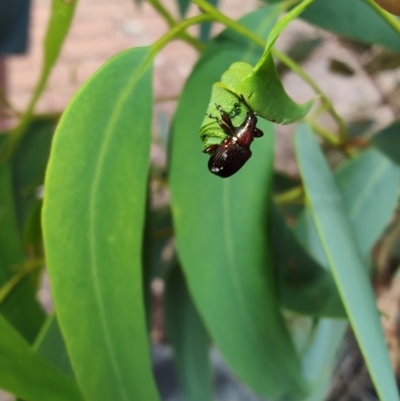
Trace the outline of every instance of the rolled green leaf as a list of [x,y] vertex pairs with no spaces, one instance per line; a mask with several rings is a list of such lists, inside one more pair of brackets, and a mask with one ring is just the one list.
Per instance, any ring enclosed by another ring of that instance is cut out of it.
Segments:
[[[287,94],[277,74],[271,53],[272,46],[280,34],[292,19],[297,17],[313,0],[305,0],[284,16],[273,28],[268,35],[265,50],[255,67],[248,63],[241,61],[234,62],[222,75],[220,81],[214,84],[208,108],[200,130],[200,135],[206,148],[211,145],[220,143],[227,135],[221,128],[214,117],[220,118],[219,106],[231,115],[233,124],[237,127],[245,120],[247,111],[251,110],[266,119],[281,124],[290,124],[303,118],[308,112],[312,105],[312,101],[300,105],[294,102]],[[271,15],[277,14],[281,9],[271,7]]]

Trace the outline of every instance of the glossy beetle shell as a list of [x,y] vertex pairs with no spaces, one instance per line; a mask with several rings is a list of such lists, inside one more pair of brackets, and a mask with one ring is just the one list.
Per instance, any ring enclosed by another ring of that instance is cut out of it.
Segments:
[[261,137],[264,133],[256,127],[257,119],[255,115],[252,111],[248,111],[246,118],[240,126],[234,128],[230,116],[219,105],[217,107],[221,115],[221,120],[210,115],[211,118],[215,118],[220,126],[228,136],[218,145],[212,145],[203,151],[211,155],[208,163],[208,167],[211,172],[223,178],[226,178],[236,173],[246,162],[250,158],[252,154],[250,146],[255,137]]
[[235,137],[228,137],[223,141],[211,156],[208,163],[208,167],[211,172],[223,178],[226,178],[236,173],[246,162],[251,157],[252,153],[248,146],[242,146],[238,144]]

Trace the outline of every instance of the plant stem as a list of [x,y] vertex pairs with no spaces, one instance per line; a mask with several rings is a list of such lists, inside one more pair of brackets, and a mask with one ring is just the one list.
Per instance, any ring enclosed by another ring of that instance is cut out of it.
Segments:
[[0,305],[11,293],[25,278],[27,276],[40,267],[44,265],[44,260],[40,259],[29,261],[22,264],[18,272],[13,276],[5,283],[0,288]]
[[[301,66],[288,56],[281,52],[275,48],[272,49],[272,54],[306,82],[320,96],[324,106],[338,124],[341,141],[344,143],[347,139],[348,135],[346,126],[342,118],[339,116],[330,100],[324,93],[315,81],[303,70]],[[203,0],[192,0],[192,2],[196,4],[204,11],[211,16],[215,20],[223,24],[227,27],[237,32],[263,48],[265,47],[265,41],[260,37],[239,23],[231,19],[218,11],[215,7]]]
[[44,89],[46,85],[48,78],[50,74],[50,69],[46,68],[42,70],[42,72],[33,94],[19,124],[12,130],[6,143],[4,152],[0,156],[0,163],[6,160],[11,156],[18,145],[25,131],[28,126],[32,116],[34,108]]
[[400,23],[399,19],[394,16],[380,7],[379,5],[372,0],[364,0],[364,2],[370,6],[378,15],[384,19],[387,24],[398,34],[400,35]]
[[216,8],[204,0],[192,0],[192,4],[193,3],[199,6],[201,10],[211,17],[213,21],[219,22],[225,26],[235,31],[248,39],[253,42],[264,48],[265,44],[264,40],[245,27],[222,13]]
[[[180,23],[174,19],[167,9],[163,6],[159,0],[148,0],[149,2],[155,9],[165,20],[170,28],[173,28]],[[203,43],[196,38],[185,32],[180,34],[182,40],[193,46],[197,51],[201,52],[205,49]]]
[[311,120],[307,120],[307,122],[311,127],[315,133],[326,141],[333,145],[334,146],[340,146],[340,142],[335,134],[323,127],[317,124],[313,121]]
[[156,54],[172,40],[177,37],[190,26],[195,25],[206,22],[212,21],[213,19],[211,16],[202,14],[185,20],[176,24],[172,29],[155,42],[151,47],[152,48],[150,56],[152,60]]
[[297,187],[293,188],[283,192],[275,196],[274,197],[274,201],[275,201],[277,205],[298,203],[299,204],[304,203],[304,198],[305,194],[304,189],[301,185]]

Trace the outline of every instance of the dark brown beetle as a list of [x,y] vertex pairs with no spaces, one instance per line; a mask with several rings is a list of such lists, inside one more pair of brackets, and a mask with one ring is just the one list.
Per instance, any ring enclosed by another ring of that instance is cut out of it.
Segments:
[[257,121],[256,115],[252,111],[248,110],[246,118],[240,126],[234,127],[229,114],[223,110],[221,106],[216,106],[221,115],[221,119],[211,115],[208,117],[216,119],[219,125],[228,136],[220,144],[212,145],[206,148],[204,152],[211,155],[208,164],[209,171],[223,178],[228,177],[236,173],[246,162],[250,158],[252,154],[250,149],[250,145],[255,137],[259,137],[263,136],[263,132],[256,127]]

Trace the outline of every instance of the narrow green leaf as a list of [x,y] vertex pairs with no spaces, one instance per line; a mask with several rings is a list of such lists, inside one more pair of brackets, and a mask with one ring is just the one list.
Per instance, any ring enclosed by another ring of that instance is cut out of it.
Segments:
[[[328,267],[314,224],[311,218],[309,210],[305,210],[298,220],[296,227],[297,238],[308,248],[312,247],[312,253],[320,262],[316,262],[304,251],[278,216],[273,219],[274,239],[275,248],[278,257],[280,285],[280,299],[284,306],[297,312],[320,316],[345,317],[341,309],[341,303],[337,296],[337,291],[330,272],[321,266]],[[335,180],[344,202],[345,209],[350,221],[360,253],[366,265],[369,265],[372,248],[390,219],[397,203],[397,188],[399,180],[399,169],[383,155],[374,149],[370,149],[360,154],[353,159],[343,163],[335,173]]]
[[[345,163],[335,174],[336,182],[343,198],[361,254],[364,260],[369,260],[372,246],[375,242],[394,211],[397,199],[397,184],[399,177],[399,170],[382,155],[373,150],[369,150],[358,157]],[[314,338],[304,358],[305,372],[313,387],[311,394],[307,401],[319,401],[329,389],[331,376],[336,364],[336,359],[340,344],[348,324],[337,320],[323,319],[318,322],[317,329],[314,334]],[[297,226],[297,234],[324,267],[328,265],[314,224],[308,209]]]
[[[209,41],[212,25],[212,23],[204,23],[200,25],[200,39],[203,43],[207,43]],[[218,0],[208,0],[206,1],[212,5],[212,6],[217,7],[218,5]]]
[[341,342],[348,326],[347,321],[334,319],[320,319],[313,335],[313,340],[310,346],[305,353],[303,359],[303,365],[305,374],[311,385],[312,391],[305,401],[319,401],[324,400],[329,389],[329,385],[335,368],[339,349]]
[[40,355],[61,371],[68,376],[73,377],[73,372],[67,351],[66,350],[66,346],[59,327],[56,315],[53,315],[48,317],[39,334],[36,339],[33,347],[37,352]]
[[41,200],[37,192],[43,184],[45,172],[50,152],[51,141],[55,130],[58,118],[54,116],[45,116],[41,117],[36,117],[32,120],[27,128],[27,134],[22,139],[20,145],[11,160],[14,192],[15,196],[15,202],[20,232],[22,233],[25,245],[33,246],[37,246],[41,239],[40,215],[41,205]]
[[[170,180],[172,204],[178,251],[191,296],[210,334],[229,365],[239,378],[261,395],[276,398],[286,395],[295,398],[304,395],[304,386],[297,356],[282,319],[275,290],[267,236],[265,228],[268,222],[271,188],[273,149],[273,126],[261,120],[259,126],[264,132],[264,137],[256,140],[252,148],[253,156],[237,174],[225,180],[212,175],[207,168],[208,157],[202,153],[197,131],[209,100],[211,85],[234,60],[253,62],[260,56],[259,50],[246,40],[227,30],[215,39],[200,59],[187,83],[181,98],[174,121],[170,168]],[[242,22],[264,38],[273,25],[275,16],[272,9],[262,9],[245,17]]]
[[[400,177],[400,171],[389,159],[373,148],[364,152],[355,158],[343,164],[335,173],[335,181],[343,200],[345,209],[353,230],[358,249],[365,265],[369,266],[372,248],[393,215],[397,202],[397,188]],[[307,239],[308,244],[312,244],[314,257],[324,266],[328,266],[314,223],[310,215],[310,211],[306,210],[296,223],[296,236],[302,242]]]
[[209,354],[209,336],[191,298],[187,288],[184,276],[178,264],[169,273],[167,277],[166,287],[165,312],[168,336],[174,351],[174,357],[177,369],[177,373],[183,390],[185,401],[209,401],[213,400],[212,391],[212,375]]
[[179,12],[182,19],[184,17],[188,9],[190,4],[190,0],[176,0],[178,5]]
[[27,128],[36,104],[46,86],[49,77],[52,69],[56,62],[62,48],[65,39],[68,33],[78,0],[52,0],[52,5],[50,17],[44,41],[44,58],[40,76],[31,99],[26,109],[19,126],[9,135],[4,154],[6,158],[12,154],[22,138],[26,133]]
[[365,359],[378,393],[382,401],[393,401],[399,398],[377,309],[373,292],[368,279],[368,275],[354,239],[352,230],[346,214],[341,196],[334,182],[326,162],[312,133],[306,125],[301,125],[296,134],[296,149],[298,160],[313,218],[328,261],[339,290],[353,329]]
[[[17,272],[17,266],[21,265],[24,261],[24,254],[22,249],[16,220],[11,175],[10,162],[0,163],[0,287],[6,284]],[[19,332],[28,342],[33,342],[44,320],[44,314],[42,309],[36,301],[33,284],[28,276],[7,297],[5,301],[0,304],[0,312]]]
[[[358,41],[375,45],[376,44],[395,50],[400,51],[400,42],[398,34],[375,12],[363,1],[356,0],[317,0],[300,16],[306,21],[319,27]],[[266,0],[270,3],[275,3],[283,0]]]
[[49,72],[54,65],[58,57],[65,39],[68,33],[78,0],[62,1],[64,0],[52,0],[52,6],[51,13],[44,42],[44,62],[43,71]]
[[400,170],[392,161],[373,148],[360,154],[355,158],[341,165],[335,173],[335,180],[342,197],[343,203],[353,230],[355,240],[365,265],[369,266],[373,247],[392,217],[397,205],[398,195],[397,187],[400,179]]
[[57,369],[35,352],[1,315],[0,318],[0,388],[12,393],[28,401],[84,401],[79,389],[74,382],[64,375]]
[[[392,215],[397,203],[397,184],[399,180],[399,169],[384,156],[374,149],[370,149],[345,163],[335,172],[335,180],[341,195],[363,260],[369,260],[373,245],[381,234]],[[340,344],[347,327],[347,322],[329,319],[321,319],[318,323],[311,343],[303,359],[306,375],[312,385],[312,391],[307,401],[320,401],[329,389],[331,377],[336,364],[336,359]],[[321,266],[329,267],[308,207],[296,226],[296,235],[315,258]]]
[[371,140],[372,144],[397,164],[400,165],[400,121],[396,121],[390,125],[373,136]]
[[317,263],[305,250],[297,241],[295,235],[292,231],[286,224],[275,206],[272,211],[272,236],[274,256],[274,263],[278,279],[279,289],[279,299],[283,306],[299,313],[313,316],[338,317],[345,318],[346,314],[335,283],[331,274]]
[[[37,352],[36,353],[45,359],[56,368],[70,378],[74,377],[68,354],[67,353],[65,343],[61,334],[57,319],[55,315],[50,315],[43,325],[33,345],[33,349]],[[18,398],[18,401],[25,401],[21,398]],[[77,386],[76,382],[74,381],[75,385]]]
[[112,59],[85,84],[75,97],[62,117],[54,138],[46,179],[43,218],[44,240],[56,311],[77,381],[88,400],[112,401],[137,399],[150,401],[158,398],[151,371],[143,301],[141,255],[151,132],[151,108],[152,100],[150,54],[149,48],[134,48]]
[[[271,31],[268,36],[264,54],[265,55],[271,51],[273,45],[276,41],[279,36],[284,30],[290,22],[296,18],[307,9],[314,0],[302,0],[298,5],[293,8],[281,18]],[[263,64],[261,59],[258,64],[259,65]]]

